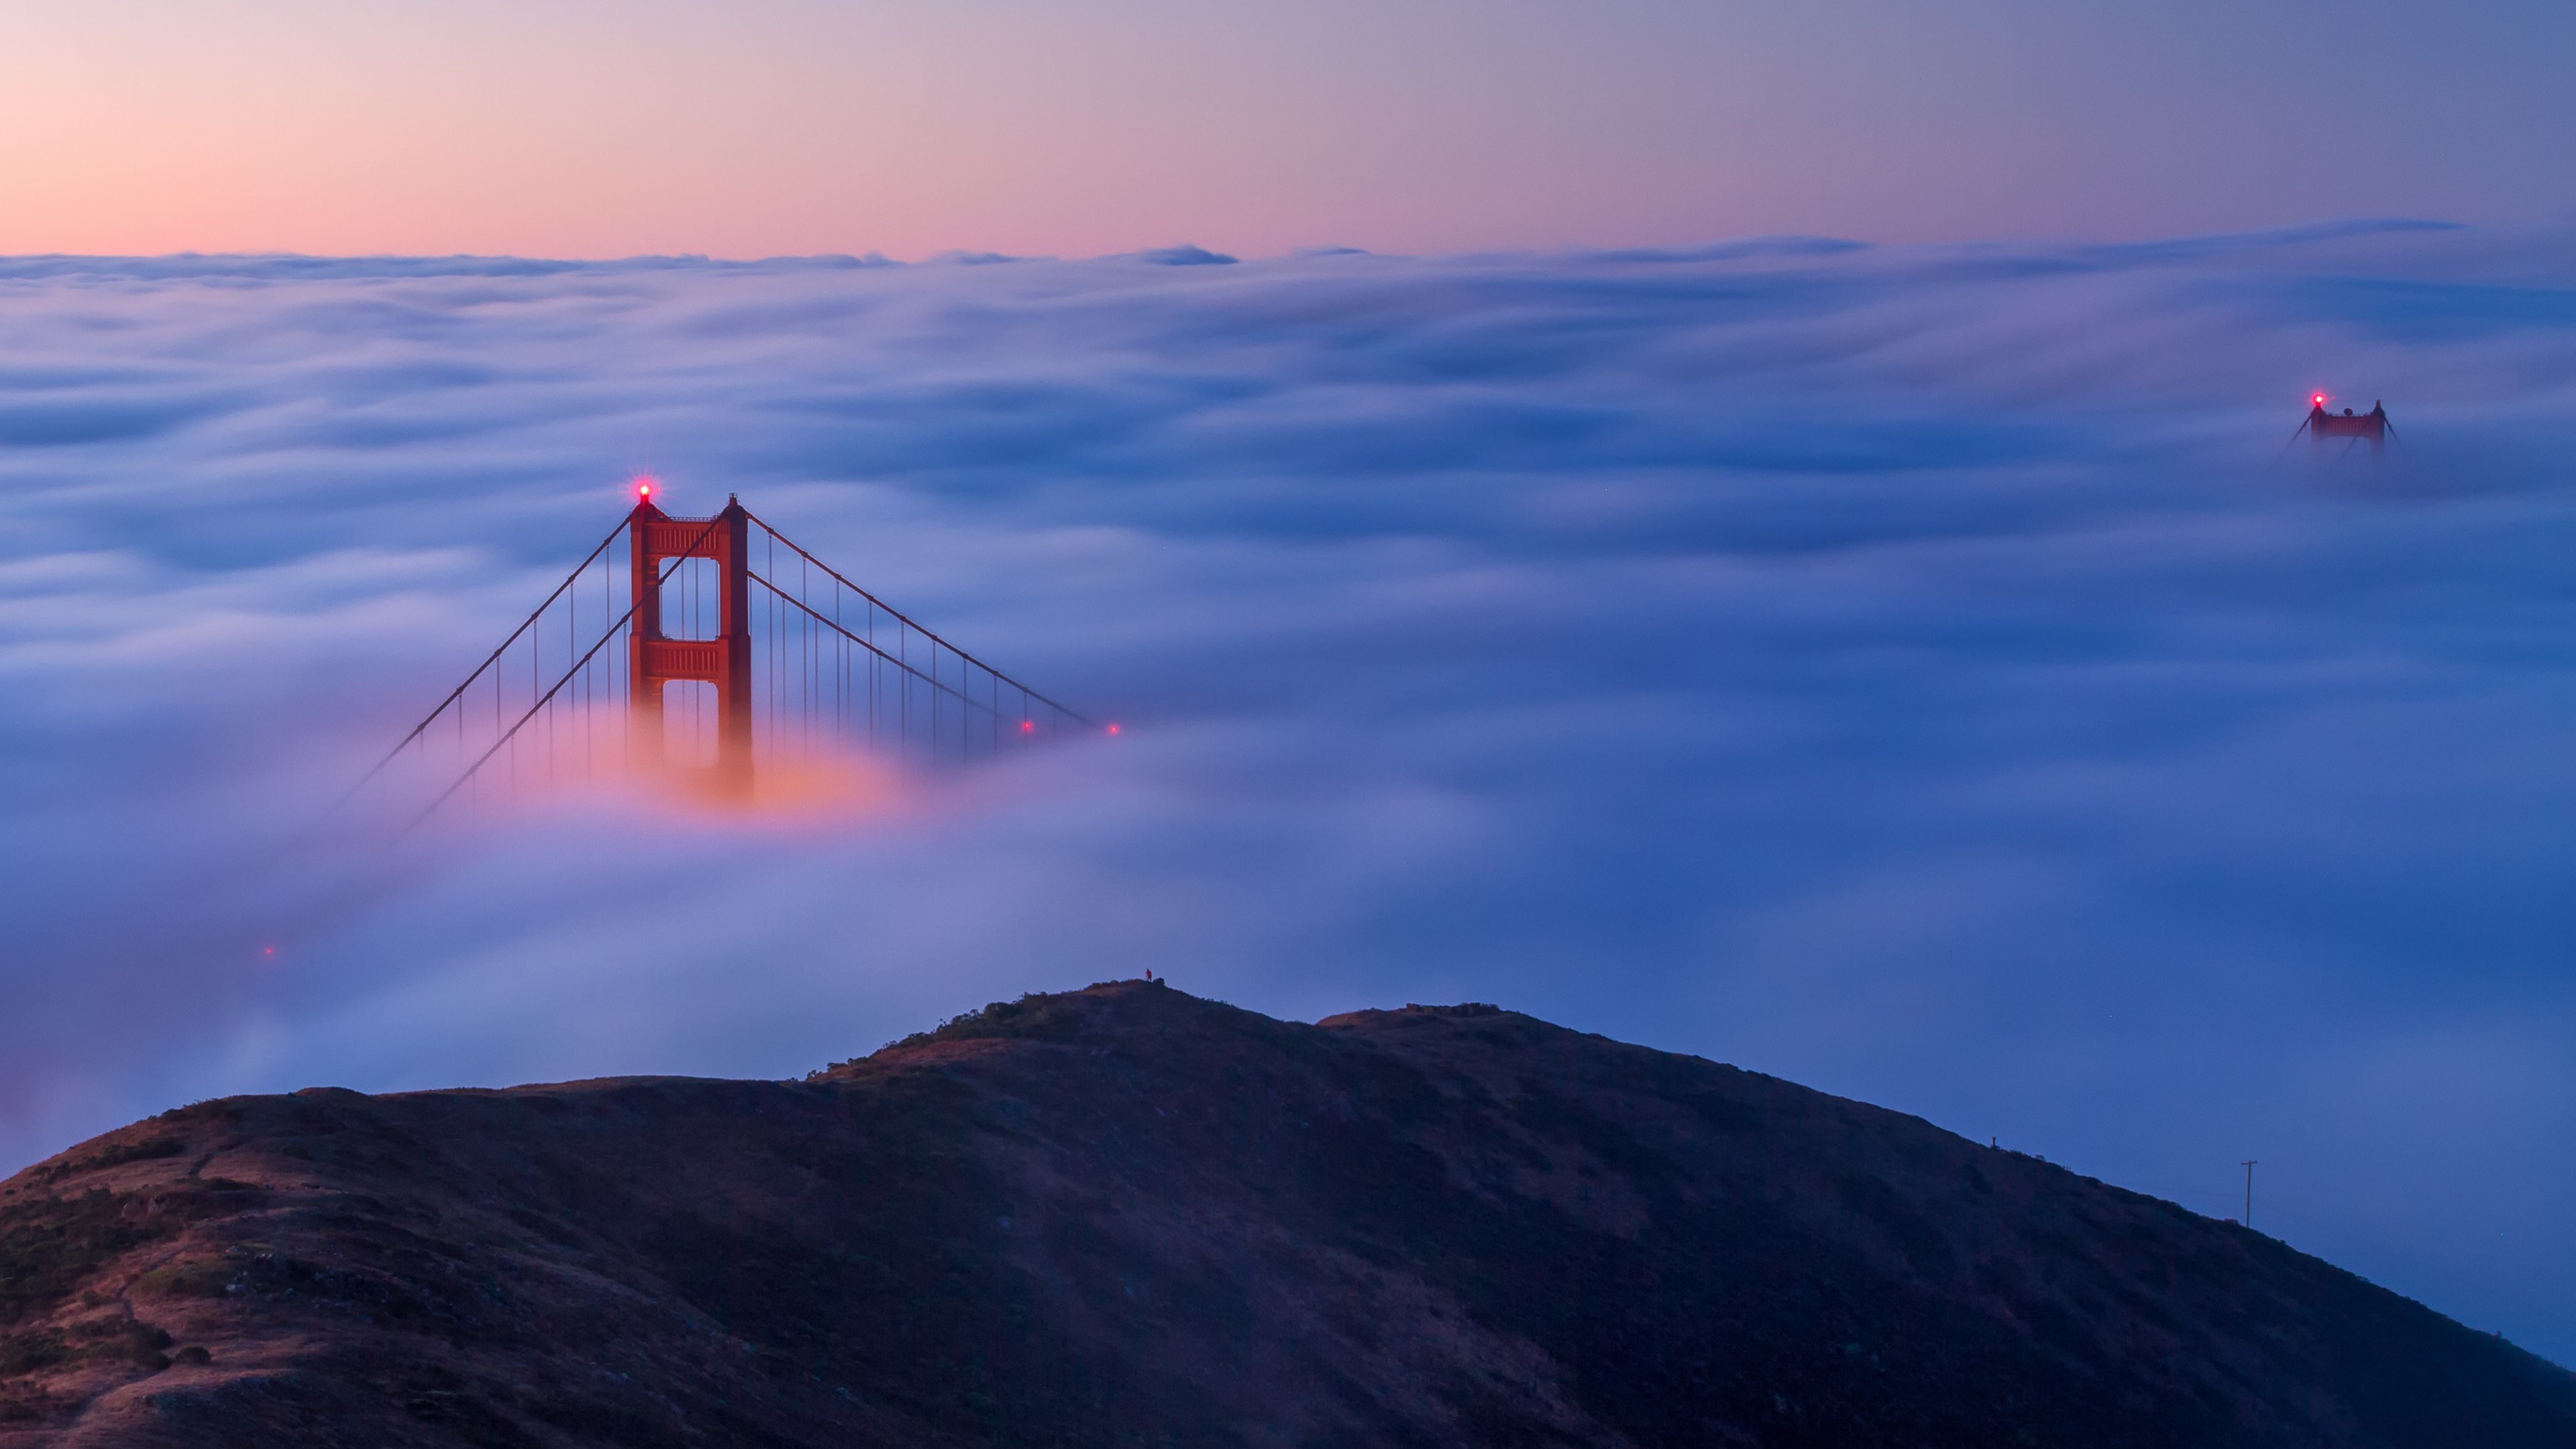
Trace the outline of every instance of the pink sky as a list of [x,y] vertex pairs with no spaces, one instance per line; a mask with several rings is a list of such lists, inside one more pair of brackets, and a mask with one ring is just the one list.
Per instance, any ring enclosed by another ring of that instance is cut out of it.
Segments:
[[1188,241],[1249,255],[1329,242],[1392,250],[1671,243],[1784,230],[1903,240],[2012,235],[2139,237],[2365,214],[2524,222],[2576,213],[2563,144],[2576,130],[2576,102],[2556,71],[2576,49],[2576,11],[2554,0],[2492,0],[2449,7],[2191,0],[2116,8],[1979,0],[1934,7],[1860,0],[1616,0],[1584,6],[1517,0],[1314,0],[1260,5],[1137,0],[1046,7],[1021,0],[564,3],[101,0],[13,18],[0,65],[0,253],[225,250],[546,254],[882,252],[908,258],[954,248],[1079,255]]

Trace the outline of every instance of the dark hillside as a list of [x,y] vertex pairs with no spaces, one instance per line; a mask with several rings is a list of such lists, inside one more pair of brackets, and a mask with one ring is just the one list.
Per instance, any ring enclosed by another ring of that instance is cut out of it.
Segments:
[[200,1104],[98,1139],[0,1185],[0,1445],[1561,1445],[2576,1446],[2576,1376],[2261,1236],[1883,1111],[1717,1065],[1584,1036],[1488,1007],[1412,1008],[1291,1025],[1136,982],[999,1006],[798,1083],[646,1079],[373,1097],[331,1090]]

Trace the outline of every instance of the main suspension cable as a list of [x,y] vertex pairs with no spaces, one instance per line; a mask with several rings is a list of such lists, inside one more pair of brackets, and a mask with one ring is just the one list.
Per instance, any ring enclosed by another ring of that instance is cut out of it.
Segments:
[[920,679],[938,691],[958,698],[962,703],[977,708],[986,708],[946,682],[928,675],[852,633],[780,588],[757,572],[746,570],[746,576],[820,625],[859,645],[914,678]]
[[336,810],[368,783],[417,739],[487,671],[606,550],[627,526],[627,520],[622,520],[525,620],[460,684],[373,767],[344,793],[331,809]]
[[1031,689],[928,629],[858,585],[745,508],[744,512],[752,521],[814,566],[936,644],[958,654],[961,658],[1021,689],[1037,700],[1085,725],[1095,724],[1091,719]]

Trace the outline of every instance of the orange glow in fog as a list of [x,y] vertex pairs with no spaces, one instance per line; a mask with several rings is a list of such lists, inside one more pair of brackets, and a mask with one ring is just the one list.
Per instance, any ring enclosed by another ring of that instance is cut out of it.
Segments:
[[721,783],[713,771],[682,769],[647,770],[631,778],[653,796],[688,812],[778,823],[819,822],[884,814],[904,807],[914,793],[903,767],[860,755],[819,751],[808,753],[764,751],[753,769],[750,798],[739,798]]

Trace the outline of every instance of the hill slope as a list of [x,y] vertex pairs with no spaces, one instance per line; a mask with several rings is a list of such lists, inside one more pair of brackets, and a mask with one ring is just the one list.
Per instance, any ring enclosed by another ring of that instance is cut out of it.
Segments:
[[103,1137],[0,1185],[0,1445],[1767,1445],[2576,1445],[2576,1376],[2266,1238],[1879,1110],[1717,1065],[1583,1036],[1493,1008],[1404,1009],[1291,1025],[1136,982],[999,1006],[800,1083],[646,1079],[373,1097],[329,1089],[200,1104]]

